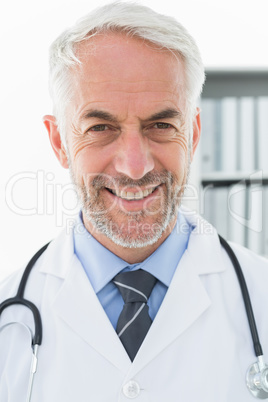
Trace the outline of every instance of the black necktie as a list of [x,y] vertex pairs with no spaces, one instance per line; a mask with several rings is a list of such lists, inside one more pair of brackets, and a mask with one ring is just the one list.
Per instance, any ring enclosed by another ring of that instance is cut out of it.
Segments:
[[130,358],[133,361],[151,325],[152,321],[148,313],[148,307],[147,302],[149,297],[156,282],[156,278],[147,272],[142,270],[135,271],[120,273],[112,280],[118,288],[125,302],[121,313],[118,320],[116,331]]

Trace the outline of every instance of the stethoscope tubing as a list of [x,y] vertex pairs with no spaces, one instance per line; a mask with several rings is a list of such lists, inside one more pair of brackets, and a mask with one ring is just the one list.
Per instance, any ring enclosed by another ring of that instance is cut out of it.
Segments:
[[16,296],[12,298],[6,300],[0,304],[0,317],[4,310],[10,306],[15,305],[21,305],[25,306],[30,309],[33,315],[34,321],[35,329],[32,341],[33,350],[35,345],[41,345],[42,341],[42,333],[43,335],[42,326],[42,322],[40,313],[38,309],[35,304],[28,300],[23,298],[25,289],[28,279],[30,273],[34,265],[38,259],[46,249],[48,247],[49,243],[41,248],[31,259],[27,265],[22,276]]
[[253,344],[256,357],[262,356],[263,354],[262,347],[260,343],[257,328],[250,298],[247,286],[242,270],[241,266],[233,250],[230,246],[225,239],[223,239],[219,234],[220,243],[224,248],[232,262],[239,282],[243,298],[246,312],[251,333],[252,337]]

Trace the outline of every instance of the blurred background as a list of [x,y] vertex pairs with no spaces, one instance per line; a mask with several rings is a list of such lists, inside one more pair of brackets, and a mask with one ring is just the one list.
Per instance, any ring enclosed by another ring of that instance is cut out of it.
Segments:
[[[210,220],[226,238],[240,243],[263,255],[268,255],[268,216],[267,212],[268,194],[266,189],[268,168],[268,58],[267,0],[259,0],[245,3],[241,0],[197,0],[177,1],[141,0],[141,4],[147,5],[159,12],[176,17],[189,31],[196,40],[201,52],[207,72],[207,80],[201,102],[203,131],[201,143],[193,166],[189,189],[186,193],[184,203]],[[105,1],[63,0],[47,0],[43,2],[36,0],[0,2],[1,72],[0,76],[1,144],[0,150],[1,178],[0,184],[1,236],[0,256],[1,260],[0,279],[24,265],[36,250],[59,233],[66,224],[69,229],[73,223],[73,219],[79,208],[67,171],[61,168],[52,152],[42,120],[43,115],[53,113],[47,87],[48,71],[48,49],[50,44],[66,27],[98,5],[103,5]]]

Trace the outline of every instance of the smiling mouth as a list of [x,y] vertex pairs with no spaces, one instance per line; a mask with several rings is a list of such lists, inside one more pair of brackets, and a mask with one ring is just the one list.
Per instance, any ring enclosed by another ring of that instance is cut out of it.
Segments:
[[121,190],[106,188],[109,192],[118,197],[125,200],[132,201],[137,200],[141,200],[147,197],[155,191],[159,186],[158,186],[136,192],[128,192]]

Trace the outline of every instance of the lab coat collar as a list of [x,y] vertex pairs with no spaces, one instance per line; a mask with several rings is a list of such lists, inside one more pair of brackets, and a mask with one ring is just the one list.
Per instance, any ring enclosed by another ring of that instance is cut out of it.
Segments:
[[41,264],[39,271],[46,274],[52,275],[59,278],[64,279],[70,269],[70,261],[73,261],[74,257],[74,252],[73,229],[70,233],[66,233],[67,228],[62,231],[58,237],[50,243],[45,253],[41,258],[43,260],[44,257],[44,263]]
[[212,225],[199,215],[185,207],[181,207],[180,210],[185,217],[189,225],[191,225],[193,229],[188,244],[188,251],[193,264],[193,268],[197,274],[201,275],[206,274],[211,274],[225,271],[222,256],[222,249],[216,229]]

